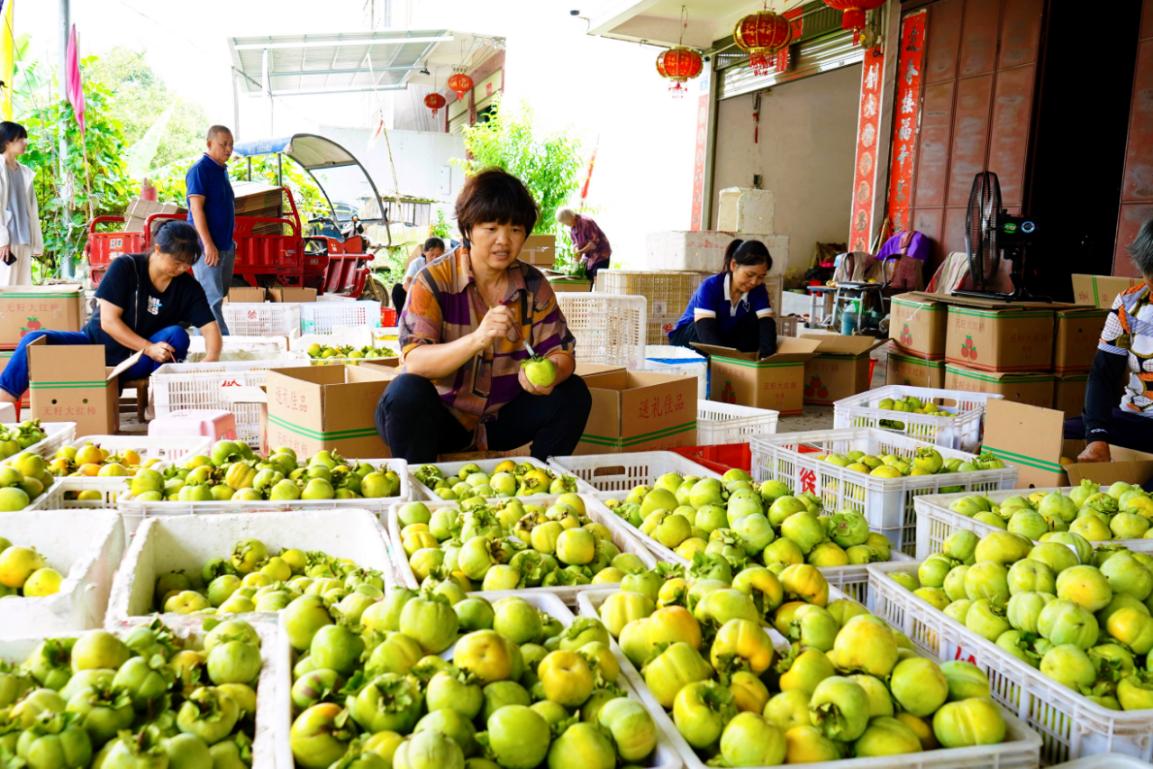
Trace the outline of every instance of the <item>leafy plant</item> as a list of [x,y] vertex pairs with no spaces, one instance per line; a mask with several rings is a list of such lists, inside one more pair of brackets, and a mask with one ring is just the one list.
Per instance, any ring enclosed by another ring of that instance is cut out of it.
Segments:
[[435,221],[429,226],[429,236],[441,238],[447,245],[448,241],[451,237],[451,227],[443,209],[439,208],[436,211],[436,216]]
[[556,212],[565,205],[578,186],[579,146],[576,140],[561,134],[541,137],[534,134],[532,111],[524,107],[516,116],[507,116],[498,106],[489,120],[463,129],[463,138],[469,158],[457,162],[467,173],[473,174],[490,167],[499,167],[520,178],[535,198],[541,209],[534,234],[556,234],[560,229],[555,221]]

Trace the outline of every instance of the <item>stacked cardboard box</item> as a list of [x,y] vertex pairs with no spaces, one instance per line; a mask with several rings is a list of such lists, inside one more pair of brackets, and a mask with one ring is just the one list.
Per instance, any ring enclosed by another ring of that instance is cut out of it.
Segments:
[[944,388],[947,307],[939,301],[937,295],[914,292],[895,296],[891,302],[889,332],[891,342],[885,383],[892,384],[936,388]]

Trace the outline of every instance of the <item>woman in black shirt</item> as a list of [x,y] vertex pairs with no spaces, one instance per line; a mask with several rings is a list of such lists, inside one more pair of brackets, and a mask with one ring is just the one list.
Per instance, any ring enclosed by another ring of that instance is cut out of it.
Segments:
[[63,345],[103,344],[107,366],[117,366],[139,351],[141,357],[121,375],[122,381],[147,377],[163,363],[184,360],[190,343],[185,326],[197,326],[205,339],[206,350],[205,361],[218,361],[222,345],[221,333],[201,287],[190,271],[202,253],[198,235],[192,225],[172,220],[156,231],[152,253],[119,256],[112,261],[96,292],[97,309],[81,332],[32,331],[23,338],[0,377],[0,402],[16,403],[29,384],[27,345],[44,336],[48,344]]

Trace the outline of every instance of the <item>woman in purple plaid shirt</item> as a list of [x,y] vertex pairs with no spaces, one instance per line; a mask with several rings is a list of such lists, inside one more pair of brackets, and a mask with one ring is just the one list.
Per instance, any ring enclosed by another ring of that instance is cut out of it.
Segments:
[[580,258],[580,263],[585,269],[586,275],[595,286],[596,273],[602,268],[608,267],[612,251],[610,243],[604,233],[594,220],[580,215],[568,208],[561,208],[557,214],[557,221],[570,228],[570,236]]

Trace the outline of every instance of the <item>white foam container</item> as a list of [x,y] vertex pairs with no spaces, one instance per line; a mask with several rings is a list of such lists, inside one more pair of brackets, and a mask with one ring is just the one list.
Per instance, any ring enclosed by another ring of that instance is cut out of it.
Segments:
[[1056,764],[1050,766],[1049,769],[1150,769],[1153,765],[1145,761],[1118,753],[1105,753]]
[[[154,615],[154,586],[157,577],[170,571],[186,569],[198,572],[207,560],[228,556],[237,542],[246,539],[258,539],[273,551],[294,548],[310,551],[318,550],[335,557],[351,559],[362,567],[382,571],[387,586],[393,583],[388,539],[376,516],[363,508],[336,510],[299,510],[280,512],[163,517],[147,519],[136,533],[112,584],[106,623],[111,628],[147,621]],[[275,613],[253,612],[228,616],[255,622],[275,622]],[[178,622],[188,615],[160,613],[164,622]]]
[[550,458],[550,465],[560,471],[573,475],[600,493],[627,493],[640,484],[650,486],[662,475],[671,472],[686,476],[720,478],[720,475],[674,452],[668,451],[653,451],[594,455],[581,455]]
[[1018,470],[1012,466],[991,470],[893,478],[885,478],[868,475],[818,459],[818,455],[859,450],[876,456],[891,454],[910,460],[918,448],[935,448],[944,459],[973,460],[973,455],[877,428],[856,428],[799,432],[759,438],[750,442],[753,454],[752,471],[758,481],[777,479],[785,482],[796,492],[812,491],[820,498],[826,510],[854,510],[865,514],[871,529],[887,536],[894,547],[908,554],[915,553],[916,517],[914,502],[917,497],[956,487],[971,494],[1015,487]]
[[[921,496],[915,500],[917,534],[916,539],[916,560],[923,560],[933,553],[940,552],[944,541],[953,533],[960,530],[972,531],[980,537],[1002,529],[950,510],[950,504],[971,494],[969,493]],[[980,495],[998,504],[1011,496],[1025,496],[1035,493],[1061,492],[1066,494],[1076,487],[1047,487],[1003,491],[985,492]],[[1153,539],[1111,539],[1091,542],[1094,547],[1121,547],[1140,552],[1153,552]]]
[[1043,746],[1041,752],[1042,764],[1048,764],[1109,752],[1117,752],[1149,761],[1153,756],[1153,709],[1137,711],[1113,711],[1052,680],[1036,669],[969,630],[897,583],[890,576],[895,570],[915,573],[918,563],[900,564],[874,564],[869,567],[870,589],[876,597],[875,613],[900,630],[929,655],[944,660],[962,659],[972,662],[988,674],[993,698],[1025,721],[1041,735]]
[[[540,461],[530,456],[511,457],[436,463],[426,463],[408,466],[409,482],[413,492],[412,498],[438,502],[445,501],[435,493],[433,489],[420,482],[416,476],[416,470],[427,464],[435,464],[446,477],[456,476],[464,466],[472,464],[480,467],[481,471],[491,476],[496,466],[510,460],[517,465],[526,463],[550,471],[553,475],[562,474],[574,475],[570,473],[563,473],[554,465]],[[534,502],[553,498],[557,495],[546,492],[539,494],[517,497],[491,497],[489,501],[505,501],[515,498]],[[595,489],[583,483],[578,476],[576,492],[584,494],[593,493]]]
[[645,358],[643,370],[685,376],[695,376],[698,380],[698,404],[707,400],[709,367],[707,358],[688,348],[677,346],[648,344],[645,349]]
[[[576,618],[572,611],[556,596],[544,594],[526,594],[522,591],[492,591],[472,594],[494,603],[504,597],[520,596],[540,611],[558,620],[562,626],[567,628]],[[662,732],[658,737],[657,746],[648,761],[629,764],[644,769],[681,769],[682,763],[673,745]],[[282,711],[285,715],[280,727],[281,741],[287,746],[287,737],[293,716],[288,694],[291,688],[291,670],[295,661],[292,650],[288,649],[287,663],[284,667],[288,675],[284,698],[285,704]],[[622,672],[618,683],[629,698],[644,702],[629,680],[623,675],[627,661],[614,642],[612,648]],[[440,655],[443,659],[451,660],[455,644]],[[286,635],[282,628],[280,636]],[[283,767],[292,767],[290,762]],[[542,762],[543,767],[548,762]]]
[[[588,517],[591,521],[604,524],[613,533],[612,540],[621,552],[636,554],[648,569],[656,567],[657,560],[649,549],[613,523],[617,516],[591,496],[582,495]],[[408,557],[402,546],[399,510],[402,505],[393,505],[386,515],[386,526],[394,560],[393,567],[398,579],[403,586],[416,589],[420,584],[409,563]],[[577,593],[592,587],[619,587],[619,583],[603,583],[596,585],[588,585],[520,588],[512,592],[522,595],[547,594],[555,595],[569,606],[575,606]],[[430,511],[447,507],[455,507],[456,503],[446,502],[427,504]],[[558,496],[553,496],[539,504],[551,504]]]
[[[834,427],[838,429],[860,427],[878,428],[900,433],[941,446],[966,451],[976,451],[981,444],[982,426],[986,402],[1004,397],[998,394],[896,385],[886,385],[834,402]],[[937,416],[883,409],[875,405],[885,398],[899,399],[914,396],[924,401],[935,402],[944,410],[950,412],[950,416]]]
[[22,637],[34,632],[47,634],[70,633],[102,626],[114,574],[123,554],[123,539],[120,517],[112,511],[53,510],[29,510],[0,514],[0,534],[16,545],[33,547],[43,555],[48,565],[62,572],[65,577],[58,592],[50,596],[30,598],[12,597],[0,600],[0,637]]
[[[124,518],[126,535],[131,537],[143,520],[154,517],[199,515],[203,516],[232,513],[307,510],[313,511],[355,509],[365,509],[379,514],[384,512],[394,503],[409,500],[410,490],[407,464],[403,459],[385,459],[365,459],[357,461],[394,470],[399,477],[400,487],[397,496],[374,498],[317,500],[297,500],[275,501],[271,500],[186,502],[172,501],[142,502],[131,498],[125,493],[117,499],[117,506]],[[129,481],[125,479],[123,489],[127,489]]]
[[[1010,713],[1002,711],[1007,727],[1006,741],[1000,744],[953,749],[941,749],[892,757],[860,758],[804,764],[817,769],[939,769],[1036,769],[1041,741],[1024,722]],[[621,652],[614,638],[612,645],[623,673],[684,763],[685,769],[705,769],[709,766],[683,738],[672,719],[652,694],[639,671]],[[598,608],[613,591],[585,591],[578,598],[579,614],[599,618]],[[787,648],[789,643],[772,628],[766,628],[779,652]],[[843,598],[836,589],[830,588],[829,601]]]

